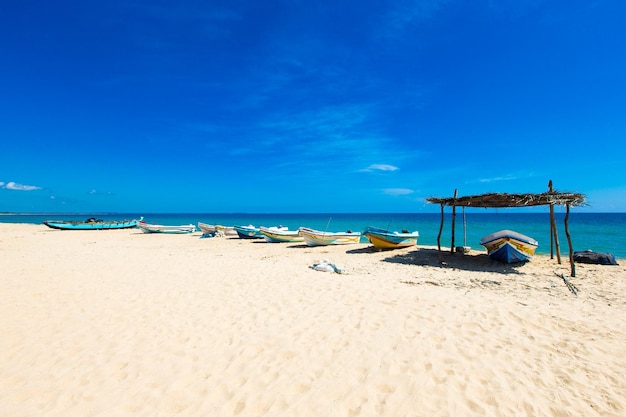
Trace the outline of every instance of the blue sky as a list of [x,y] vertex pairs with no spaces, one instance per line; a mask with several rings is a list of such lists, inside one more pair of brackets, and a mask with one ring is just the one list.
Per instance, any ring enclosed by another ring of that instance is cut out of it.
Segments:
[[98,2],[72,1],[46,2],[26,0],[4,3],[0,15],[0,211],[107,212],[428,212],[440,209],[425,202],[426,197],[476,194],[488,192],[544,192],[551,178],[557,190],[584,193],[590,205],[585,211],[626,211],[626,56],[625,1],[466,0],[330,1],[159,1],[133,0]]

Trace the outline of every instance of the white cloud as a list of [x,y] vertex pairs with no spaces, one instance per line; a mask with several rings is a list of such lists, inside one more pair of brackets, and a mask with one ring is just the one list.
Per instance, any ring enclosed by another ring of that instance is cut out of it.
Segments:
[[7,183],[1,182],[0,183],[0,187],[11,190],[25,191],[29,191],[38,190],[42,188],[40,187],[34,186],[21,184],[11,181]]
[[480,179],[479,182],[484,183],[494,182],[499,181],[506,181],[515,180],[518,178],[516,177],[511,175],[511,176],[502,177],[486,178]]
[[384,164],[373,164],[362,170],[363,172],[384,171],[395,171],[399,169],[398,167],[392,165]]
[[410,189],[402,188],[389,188],[383,190],[383,193],[389,195],[395,196],[406,195],[414,193],[414,191]]

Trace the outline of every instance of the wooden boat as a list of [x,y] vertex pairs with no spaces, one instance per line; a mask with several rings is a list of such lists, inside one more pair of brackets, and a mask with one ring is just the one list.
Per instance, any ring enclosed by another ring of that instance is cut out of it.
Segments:
[[143,221],[137,222],[137,227],[145,233],[156,233],[179,234],[193,233],[196,229],[195,225],[191,224],[185,225],[169,225],[149,224]]
[[84,221],[71,221],[51,220],[47,220],[42,223],[53,229],[66,230],[103,230],[122,229],[135,228],[139,224],[137,220],[106,221],[92,217]]
[[363,235],[366,236],[370,243],[375,247],[379,249],[392,249],[416,246],[419,235],[418,231],[409,232],[405,231],[399,232],[395,231],[391,231],[384,229],[372,227],[368,227],[363,231]]
[[280,226],[278,227],[264,227],[260,227],[260,232],[268,243],[274,243],[297,242],[303,242],[304,238],[300,236],[298,230],[289,230],[288,228]]
[[235,225],[233,228],[239,237],[243,239],[260,239],[264,237],[260,232],[259,228],[258,228],[253,225],[249,225],[245,226]]
[[225,237],[226,236],[237,236],[237,232],[235,230],[233,226],[229,226],[217,225],[216,226],[217,231],[223,233]]
[[217,230],[215,225],[206,224],[206,223],[199,222],[197,223],[198,229],[202,232],[203,236],[211,236],[215,235],[216,231]]
[[488,256],[493,259],[506,263],[526,262],[533,256],[539,243],[534,239],[517,232],[509,230],[502,230],[486,236],[481,239],[480,244],[486,248],[488,252]]
[[230,226],[214,225],[198,222],[197,226],[200,230],[204,236],[213,236],[217,235],[230,236],[236,236],[237,232],[235,231],[234,227]]
[[304,227],[300,227],[298,230],[300,235],[308,246],[322,246],[331,245],[352,244],[359,243],[361,233],[348,231],[346,232],[324,232]]

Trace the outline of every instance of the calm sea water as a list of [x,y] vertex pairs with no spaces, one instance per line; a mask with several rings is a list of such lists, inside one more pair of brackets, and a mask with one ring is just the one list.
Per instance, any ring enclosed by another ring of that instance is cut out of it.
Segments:
[[[295,230],[300,226],[329,231],[362,231],[366,226],[371,226],[394,230],[420,231],[418,244],[436,246],[441,217],[439,213],[375,213],[369,214],[359,213],[321,214],[247,214],[193,213],[157,214],[117,213],[115,214],[98,214],[94,216],[107,220],[137,219],[142,216],[150,223],[173,225],[203,222],[208,224],[271,226],[283,225]],[[485,213],[465,213],[465,226],[462,212],[456,212],[455,246],[465,245],[480,250],[479,240],[485,235],[504,229],[514,230],[534,238],[539,242],[538,253],[550,253],[550,229],[548,213],[518,213],[502,211]],[[609,252],[620,258],[626,258],[626,213],[570,213],[569,228],[574,251],[590,249],[601,252]],[[94,214],[19,214],[0,215],[0,223],[18,223],[41,224],[45,220],[85,220]],[[565,213],[556,213],[557,227],[562,255],[568,253],[568,246],[563,223]],[[451,213],[446,213],[441,239],[442,247],[451,247]]]

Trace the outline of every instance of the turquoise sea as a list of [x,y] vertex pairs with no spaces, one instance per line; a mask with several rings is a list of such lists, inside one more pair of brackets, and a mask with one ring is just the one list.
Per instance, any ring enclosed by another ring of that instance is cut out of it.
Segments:
[[[271,226],[283,225],[295,230],[300,226],[329,231],[360,231],[369,226],[395,230],[419,231],[420,236],[418,244],[436,246],[441,217],[439,213],[325,213],[302,214],[193,213],[87,213],[83,214],[0,214],[0,223],[18,223],[41,224],[45,220],[84,220],[93,216],[108,220],[137,219],[143,216],[146,222],[173,225],[203,222],[208,224]],[[548,212],[543,213],[487,212],[465,213],[465,228],[463,213],[459,210],[456,215],[455,246],[465,245],[480,250],[479,242],[482,237],[493,232],[504,229],[514,230],[534,238],[540,243],[536,253],[550,254],[550,229]],[[619,258],[626,258],[626,213],[580,213],[572,212],[569,219],[569,228],[574,251],[591,249],[595,251],[612,253]],[[568,246],[563,223],[565,213],[556,212],[559,241],[562,254],[568,254]],[[441,238],[442,247],[449,248],[451,243],[451,214],[447,211]]]

